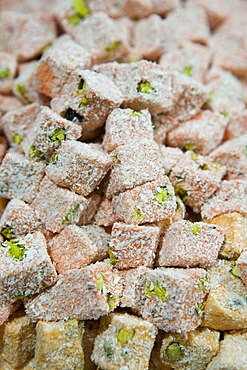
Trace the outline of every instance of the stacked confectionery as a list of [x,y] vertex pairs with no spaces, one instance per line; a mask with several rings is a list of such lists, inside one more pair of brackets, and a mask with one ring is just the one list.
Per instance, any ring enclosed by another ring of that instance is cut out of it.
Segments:
[[101,370],[247,370],[247,52],[247,1],[239,0],[1,0],[0,37],[0,206],[0,370]]

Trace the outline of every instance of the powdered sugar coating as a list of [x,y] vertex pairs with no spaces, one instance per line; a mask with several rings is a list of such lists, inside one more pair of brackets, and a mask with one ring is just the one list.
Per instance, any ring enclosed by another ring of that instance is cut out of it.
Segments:
[[117,108],[111,112],[107,118],[105,128],[105,134],[103,140],[103,146],[106,151],[109,152],[113,151],[117,146],[126,144],[126,141],[130,139],[134,139],[137,141],[143,138],[151,140],[153,139],[153,131],[150,113],[146,110],[138,111],[137,112],[130,109],[125,109]]
[[110,154],[115,160],[110,174],[109,181],[106,191],[106,196],[109,198],[126,190],[130,189],[147,182],[154,180],[163,173],[163,169],[161,163],[159,147],[153,140],[143,138],[138,140],[136,139],[130,140],[124,145],[119,146]]
[[223,231],[219,226],[211,225],[201,222],[192,223],[186,220],[182,220],[172,224],[168,229],[161,241],[161,247],[159,251],[158,266],[164,266],[195,267],[198,265],[201,267],[205,267],[215,263],[221,246],[224,240]]
[[[58,281],[53,287],[25,304],[27,314],[31,317],[33,321],[42,320],[49,321],[66,320],[71,318],[80,320],[89,319],[96,319],[103,315],[107,314],[117,306],[121,295],[122,289],[121,278],[119,273],[108,265],[102,262],[97,262],[96,264],[92,264],[83,268],[69,271],[58,277]],[[97,286],[97,279],[103,280],[104,284],[99,289]],[[109,296],[113,299],[113,303],[110,308],[107,299]],[[66,295],[67,299],[63,300]]]
[[112,166],[113,160],[107,153],[92,144],[88,144],[75,141],[64,141],[56,151],[56,159],[54,163],[51,162],[46,168],[46,174],[53,182],[60,186],[69,188],[77,193],[85,196],[92,192],[101,181]]
[[47,252],[46,240],[43,234],[39,231],[32,234],[27,234],[24,238],[20,240],[26,248],[24,256],[22,260],[14,260],[8,252],[10,247],[1,245],[0,249],[1,257],[1,265],[0,272],[1,276],[0,287],[0,302],[3,303],[6,301],[12,302],[15,297],[23,296],[22,297],[32,294],[38,293],[44,289],[45,287],[53,285],[56,281],[57,275],[54,267]]
[[[113,197],[113,208],[118,219],[131,224],[136,224],[136,225],[148,222],[153,222],[170,218],[174,215],[176,207],[176,200],[173,188],[167,176],[162,176],[153,181],[149,182],[143,185],[136,186],[134,189],[127,190],[119,195]],[[159,203],[154,195],[158,192],[162,191],[162,188],[167,189],[167,199],[163,202]]]

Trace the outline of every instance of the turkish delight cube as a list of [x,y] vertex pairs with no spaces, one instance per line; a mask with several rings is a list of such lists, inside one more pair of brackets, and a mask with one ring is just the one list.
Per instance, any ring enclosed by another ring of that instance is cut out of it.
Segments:
[[209,66],[211,58],[211,52],[209,47],[200,44],[194,43],[188,41],[176,48],[173,47],[163,54],[158,63],[168,70],[174,71],[175,70],[179,72],[183,73],[203,83],[204,81],[204,76]]
[[223,230],[219,226],[211,225],[201,222],[192,223],[186,220],[182,220],[172,224],[168,229],[161,241],[161,245],[159,251],[158,265],[161,266],[195,267],[198,265],[201,267],[205,267],[215,263],[221,246],[224,240]]
[[204,299],[206,295],[206,288],[204,284],[206,277],[206,271],[199,268],[194,269],[166,268],[161,268],[163,267],[148,271],[143,275],[141,289],[141,295],[143,299],[140,312],[142,317],[156,325],[158,328],[168,332],[170,331],[174,332],[191,331],[195,329],[201,324],[203,312]]
[[105,153],[95,145],[83,143],[76,141],[64,141],[56,151],[50,162],[46,169],[47,176],[55,183],[60,186],[65,187],[85,196],[92,192],[101,181],[112,166],[113,160],[107,153]]
[[79,322],[75,319],[65,321],[51,322],[39,321],[36,326],[37,334],[35,348],[34,364],[36,369],[40,370],[45,368],[50,369],[62,370],[68,368],[71,370],[82,369],[84,368],[84,353],[82,344],[83,342],[84,327],[83,322]]
[[96,246],[97,250],[97,254],[95,260],[98,261],[102,260],[108,256],[109,243],[110,239],[110,235],[106,232],[104,228],[94,224],[90,225],[85,225],[81,226],[81,228],[88,236],[92,243]]
[[106,10],[110,17],[116,18],[124,16],[134,19],[140,19],[148,16],[152,11],[152,0],[122,0],[121,2],[117,3],[114,1],[110,0],[106,0]]
[[20,199],[29,203],[34,200],[38,190],[41,181],[44,175],[45,165],[42,163],[35,162],[30,160],[26,158],[21,154],[16,153],[12,152],[8,152],[5,156],[0,167],[0,195],[5,198],[16,198]]
[[58,273],[63,273],[68,270],[81,268],[93,262],[97,254],[97,247],[92,241],[87,234],[83,229],[75,225],[69,225],[57,235],[50,240],[48,247],[49,254],[55,266]]
[[230,213],[221,214],[213,218],[205,221],[208,223],[214,225],[218,225],[221,227],[224,234],[224,242],[220,250],[219,257],[226,259],[232,260],[236,260],[240,255],[247,247],[247,223],[245,218],[240,213],[236,212],[228,212]]
[[211,29],[214,29],[222,22],[227,18],[229,10],[228,3],[223,0],[193,0],[189,0],[187,4],[195,5],[200,7],[206,11]]
[[113,225],[113,223],[117,221],[117,220],[112,204],[112,200],[105,197],[103,197],[98,207],[98,210],[94,217],[93,222],[100,226],[105,226],[105,227]]
[[140,59],[145,59],[153,61],[157,61],[162,53],[162,47],[165,22],[158,14],[153,14],[148,17],[140,20],[136,24],[134,30],[134,36],[133,43],[136,50]]
[[1,235],[6,239],[9,240],[20,237],[38,230],[40,230],[43,228],[43,224],[41,222],[37,217],[34,210],[27,204],[25,202],[15,198],[10,200],[5,209],[2,215],[0,222]]
[[116,370],[124,367],[127,370],[142,370],[147,369],[151,353],[157,333],[157,329],[154,325],[147,321],[126,313],[124,314],[119,314],[111,314],[107,317],[101,319],[101,324],[102,328],[95,340],[94,348],[91,359],[97,364],[107,370]]
[[[38,320],[50,321],[65,320],[72,318],[80,320],[91,319],[98,319],[100,316],[105,315],[112,311],[118,306],[122,290],[121,275],[110,266],[102,262],[96,262],[80,269],[69,270],[63,274],[59,275],[57,283],[52,288],[47,290],[33,299],[30,299],[25,303],[26,311],[33,321]],[[66,301],[63,297],[67,297]]]
[[208,110],[205,110],[200,112],[190,120],[182,123],[167,134],[167,145],[174,147],[178,147],[182,149],[189,145],[194,145],[194,151],[203,155],[207,155],[214,149],[221,144],[228,121],[229,119],[220,114],[212,112]]
[[229,117],[229,121],[225,131],[224,140],[225,141],[233,139],[241,136],[246,134],[247,128],[247,110],[241,110],[241,111],[234,113],[230,114]]
[[129,108],[125,109],[117,108],[111,112],[107,118],[105,128],[105,132],[103,140],[103,147],[107,152],[111,152],[115,149],[120,145],[126,144],[128,140],[132,139],[137,141],[144,138],[149,140],[153,140],[153,130],[152,125],[151,116],[148,110],[135,111]]
[[[11,110],[16,109],[23,107],[23,105],[21,101],[14,96],[8,95],[0,95],[0,117],[3,113],[4,114]],[[1,119],[0,121],[0,127],[2,131],[1,123]]]
[[136,186],[154,180],[163,174],[163,170],[161,161],[161,157],[158,144],[153,140],[141,139],[138,141],[134,139],[129,141],[124,145],[119,146],[110,154],[115,160],[110,174],[109,181],[106,192],[106,196],[110,198],[115,195],[128,189],[134,188]]
[[229,261],[219,260],[216,264],[207,270],[208,282],[210,290],[205,303],[204,310],[204,314],[202,322],[202,326],[205,326],[209,328],[223,331],[226,330],[239,330],[247,328],[247,308],[246,301],[247,289],[244,283],[239,277],[239,273],[234,263]]
[[36,159],[36,151],[39,151],[39,156],[49,161],[51,157],[54,152],[60,145],[64,140],[74,140],[78,139],[81,135],[81,127],[75,123],[69,121],[63,118],[51,110],[49,107],[44,106],[40,108],[36,118],[31,127],[28,131],[28,134],[23,141],[22,145],[26,156],[32,158]]
[[81,214],[87,205],[87,201],[85,197],[76,194],[67,189],[61,188],[56,185],[45,176],[40,185],[39,191],[37,194],[36,199],[32,202],[31,207],[35,210],[37,217],[46,225],[46,229],[54,232],[58,232],[62,231],[62,229],[71,224],[76,224],[80,219]]
[[[222,178],[225,174],[226,170],[224,166],[219,165],[207,157],[204,157],[188,150],[180,159],[172,170],[169,176],[172,183],[175,189],[175,194],[180,196],[180,197],[184,203],[192,208],[194,212],[200,212],[202,205],[217,189],[220,186]],[[186,148],[194,149],[193,145]]]
[[3,339],[2,358],[10,364],[13,368],[17,368],[21,367],[29,360],[34,356],[34,352],[35,342],[36,337],[35,324],[31,322],[30,318],[21,311],[17,312],[19,313],[13,315],[10,319],[4,326]]
[[3,131],[7,139],[9,144],[18,151],[23,152],[22,146],[24,138],[26,138],[31,127],[36,118],[39,109],[39,105],[37,103],[33,103],[25,106],[21,108],[10,111],[5,114],[2,119]]
[[113,208],[118,219],[130,224],[139,224],[158,221],[171,218],[175,214],[176,206],[176,200],[173,187],[170,182],[167,176],[164,175],[153,181],[137,186],[118,195],[113,197]]
[[33,13],[26,14],[8,11],[3,11],[2,13],[1,20],[3,28],[3,39],[7,47],[7,51],[16,55],[18,62],[24,62],[35,58],[39,56],[44,48],[48,45],[55,39],[57,31],[53,16],[47,12],[39,13]]
[[93,71],[77,69],[71,73],[59,96],[52,99],[51,104],[52,109],[66,119],[76,122],[86,129],[92,131],[103,125],[107,117],[113,109],[118,108],[122,102],[122,95],[120,91],[111,80],[102,74],[97,73]]
[[141,265],[149,267],[153,266],[160,235],[160,231],[159,227],[153,226],[143,226],[127,225],[123,223],[114,223],[111,234],[111,239],[109,245],[109,254],[111,263],[117,268],[121,270],[124,269],[134,268]]
[[36,76],[38,80],[38,89],[44,94],[52,98],[59,94],[63,86],[66,82],[71,72],[76,68],[85,69],[89,68],[91,63],[90,56],[86,49],[74,42],[71,38],[67,36],[61,36],[54,44],[51,48],[44,53],[37,66],[36,72]]
[[242,99],[242,89],[241,82],[231,73],[213,65],[209,70],[205,77],[205,82],[208,89],[207,105],[211,110],[219,112],[224,112],[224,114],[231,114],[245,109],[245,105]]
[[0,54],[0,93],[3,94],[9,94],[11,91],[12,83],[17,71],[17,64],[15,56],[11,54],[4,52],[1,51]]
[[212,49],[214,56],[213,61],[214,65],[218,66],[225,70],[229,71],[236,75],[247,75],[247,69],[246,65],[247,55],[247,46],[245,42],[244,30],[246,30],[246,18],[243,14],[247,11],[245,9],[241,12],[235,12],[232,16],[227,18],[223,24],[218,27],[210,42],[210,46]]
[[36,102],[42,105],[49,105],[50,98],[46,96],[38,91],[38,81],[36,75],[37,61],[32,61],[24,65],[26,66],[22,69],[20,69],[20,73],[13,83],[12,90],[15,96],[20,99],[22,103],[26,104],[30,104]]
[[207,15],[205,11],[201,8],[197,7],[188,6],[186,7],[181,7],[174,10],[173,12],[169,13],[166,19],[166,24],[165,31],[163,36],[166,41],[165,47],[168,49],[175,46],[179,46],[186,41],[190,41],[202,44],[208,44],[209,39],[210,35],[210,30]]
[[70,23],[70,18],[67,18],[66,15],[62,15],[60,22],[64,28],[79,45],[81,45],[90,53],[93,64],[99,63],[110,62],[114,60],[122,60],[129,55],[130,49],[125,33],[121,32],[117,22],[109,17],[106,13],[100,12],[96,12],[84,18],[82,22],[80,22],[75,26]]
[[17,299],[21,299],[28,295],[37,293],[46,287],[56,283],[57,275],[54,267],[47,252],[47,247],[44,235],[39,231],[32,234],[28,234],[23,238],[18,240],[16,239],[2,243],[0,247],[1,259],[1,265],[0,272],[1,276],[0,295],[0,302],[8,301],[11,302]]
[[206,365],[208,364],[217,353],[219,349],[219,340],[220,334],[218,331],[207,328],[198,328],[193,331],[179,334],[177,333],[166,333],[162,335],[162,341],[160,349],[160,356],[161,362],[165,365],[170,365],[175,370],[183,368],[183,370],[204,370]]
[[185,74],[174,71],[175,72],[170,72],[172,79],[172,85],[173,103],[171,108],[167,114],[169,118],[174,119],[178,121],[184,121],[188,120],[198,113],[205,102],[208,96],[208,89],[200,82],[195,80],[189,76]]
[[169,174],[172,169],[178,162],[181,156],[182,158],[183,154],[182,150],[178,148],[168,147],[164,145],[161,145],[160,148],[161,153],[162,157],[162,166],[164,169],[166,175],[170,175]]
[[224,333],[224,339],[220,342],[220,346],[219,350],[217,354],[207,366],[207,370],[220,370],[226,368],[230,370],[238,369],[241,370],[245,370],[246,366],[247,359],[246,350],[245,352],[247,341],[247,336],[245,331],[241,332]]
[[213,160],[221,164],[226,166],[227,171],[226,175],[226,179],[230,180],[231,179],[243,178],[247,178],[247,133],[239,137],[235,138],[231,140],[228,140],[211,152],[209,156]]
[[207,220],[211,219],[217,216],[231,212],[237,212],[246,218],[247,214],[246,210],[247,204],[246,198],[247,188],[247,180],[223,180],[219,188],[212,197],[205,202],[201,209],[202,220]]

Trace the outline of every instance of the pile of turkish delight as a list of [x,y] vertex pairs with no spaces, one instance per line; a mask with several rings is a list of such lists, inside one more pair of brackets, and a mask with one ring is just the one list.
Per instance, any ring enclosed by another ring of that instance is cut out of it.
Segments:
[[247,370],[247,1],[240,0],[2,0],[0,24],[0,293],[0,370],[221,370]]

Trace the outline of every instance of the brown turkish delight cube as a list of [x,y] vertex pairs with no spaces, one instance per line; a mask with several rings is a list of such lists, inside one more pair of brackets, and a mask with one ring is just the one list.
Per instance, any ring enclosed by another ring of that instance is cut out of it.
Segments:
[[199,268],[195,269],[163,268],[159,268],[145,272],[142,278],[141,291],[142,300],[141,305],[141,316],[145,319],[155,324],[158,328],[168,332],[170,331],[174,332],[191,331],[197,328],[201,323],[202,319],[204,299],[206,295],[206,289],[203,283],[206,277],[206,271]]
[[89,68],[91,63],[90,55],[84,48],[73,41],[68,35],[58,38],[52,47],[44,53],[37,66],[36,75],[38,82],[38,89],[44,94],[52,98],[59,94],[63,86],[66,82],[71,72],[76,68],[85,69]]
[[135,268],[141,265],[149,267],[152,267],[154,262],[156,252],[158,245],[160,233],[160,228],[155,226],[145,226],[127,225],[123,223],[114,223],[111,234],[111,239],[109,245],[109,254],[111,262],[115,267],[122,270],[123,269]]
[[11,91],[12,83],[17,71],[17,65],[15,56],[11,54],[4,52],[0,52],[0,93],[3,94],[9,94]]
[[84,368],[84,353],[83,349],[84,333],[84,323],[73,319],[66,321],[51,322],[39,321],[36,326],[36,332],[37,332],[35,348],[35,356],[33,361],[36,369],[49,368],[59,370],[65,369],[68,365],[71,370],[81,369]]
[[220,186],[222,178],[225,174],[226,170],[224,166],[219,165],[207,157],[205,157],[198,155],[191,151],[187,151],[180,159],[172,170],[169,177],[175,189],[175,194],[180,196],[183,202],[191,207],[196,212],[200,212],[202,205],[217,189]]
[[231,212],[237,212],[246,217],[247,215],[247,203],[246,199],[247,189],[247,180],[223,180],[219,188],[211,198],[206,201],[203,205],[201,209],[202,218],[205,220],[211,219],[217,216]]
[[117,313],[113,313],[107,317],[101,319],[101,325],[99,334],[96,338],[92,355],[92,360],[97,364],[107,370],[129,369],[144,370],[148,368],[149,360],[157,332],[157,328],[152,324],[133,315]]
[[46,287],[55,284],[57,277],[56,272],[54,267],[47,252],[47,247],[44,235],[39,231],[32,234],[27,234],[24,238],[19,240],[15,239],[2,243],[0,248],[1,258],[1,267],[0,271],[1,277],[0,300],[2,302],[7,301],[11,302],[17,299],[21,299],[28,295],[38,293]]
[[76,122],[86,129],[92,131],[103,125],[107,117],[113,109],[118,108],[122,102],[122,95],[120,91],[110,79],[103,75],[89,70],[82,70],[78,69],[71,73],[69,78],[61,91],[60,95],[52,99],[51,104],[52,109],[66,119]]
[[170,49],[161,56],[159,63],[161,65],[168,70],[181,72],[201,82],[204,82],[204,76],[209,66],[211,58],[211,52],[209,47],[200,44],[194,43],[188,41],[183,44],[179,47]]
[[167,145],[174,147],[178,147],[182,149],[189,145],[194,145],[194,151],[203,155],[207,155],[221,143],[223,138],[225,129],[229,119],[221,114],[212,112],[208,110],[203,110],[191,119],[188,121],[182,123],[167,134]]
[[[27,313],[33,321],[40,320],[48,321],[67,320],[71,318],[80,320],[89,319],[98,319],[100,316],[105,315],[112,311],[119,303],[122,290],[121,276],[118,272],[108,265],[102,262],[97,262],[80,269],[69,270],[62,275],[59,275],[57,283],[50,289],[33,299],[28,300],[25,304]],[[63,297],[67,297],[66,301]]]
[[221,227],[224,234],[224,242],[219,253],[219,257],[226,259],[232,260],[236,260],[245,249],[247,249],[247,224],[246,219],[242,215],[237,212],[230,212],[223,214],[221,214],[213,218],[205,221],[214,225],[218,225]]
[[2,11],[1,21],[3,26],[3,39],[7,47],[7,51],[16,55],[18,62],[28,61],[37,57],[41,54],[42,50],[54,40],[56,36],[56,27],[53,16],[46,12],[42,13],[26,14],[8,11]]
[[58,232],[62,231],[62,229],[71,224],[76,224],[80,219],[81,214],[84,210],[88,203],[85,197],[78,195],[71,191],[67,189],[61,188],[54,184],[48,177],[44,177],[44,178],[40,184],[39,191],[37,194],[36,199],[32,202],[31,206],[35,211],[37,216],[45,225],[47,230],[54,232]]
[[5,156],[0,167],[0,193],[2,197],[10,199],[13,198],[17,198],[27,202],[33,201],[36,195],[41,181],[44,175],[45,165],[42,163],[40,163],[29,160],[22,155],[17,153],[12,152],[8,152]]
[[27,204],[25,202],[18,199],[12,199],[7,205],[3,213],[0,221],[1,235],[8,240],[20,237],[38,230],[40,230],[43,228],[43,224],[41,222],[37,217],[34,210]]
[[6,113],[2,118],[3,130],[4,133],[7,138],[8,142],[12,147],[21,152],[23,151],[22,144],[23,144],[23,140],[27,137],[28,133],[34,122],[38,113],[39,107],[38,103],[34,103],[22,107],[18,109],[12,110]]
[[176,370],[183,368],[183,370],[204,370],[206,366],[218,352],[220,343],[219,340],[220,334],[218,331],[207,328],[198,328],[193,331],[179,334],[177,333],[161,333],[161,345],[159,349],[159,354],[162,365],[172,366],[173,370]]
[[129,108],[125,109],[117,108],[111,112],[107,118],[105,128],[105,132],[103,140],[103,145],[104,149],[110,152],[120,145],[126,144],[127,140],[131,139],[135,139],[137,141],[143,138],[151,140],[153,139],[153,131],[151,118],[150,114],[147,110],[135,111]]
[[163,173],[162,163],[160,157],[161,157],[158,145],[154,140],[141,139],[138,141],[134,139],[133,140],[129,140],[127,144],[118,146],[111,154],[115,159],[110,175],[106,192],[106,196],[110,198],[115,195],[128,189],[134,188],[136,186],[154,180]]
[[161,241],[161,244],[159,252],[159,257],[157,262],[159,266],[195,267],[198,265],[201,267],[205,267],[215,263],[221,246],[224,240],[223,231],[219,226],[211,225],[201,222],[192,223],[186,220],[182,220],[172,224],[168,229]]
[[118,195],[113,197],[113,208],[118,220],[122,220],[127,223],[136,225],[140,224],[153,222],[171,218],[175,214],[176,206],[176,200],[173,187],[170,182],[167,176],[161,176],[155,180],[126,191]]
[[55,159],[51,158],[50,164],[46,167],[46,173],[49,178],[58,185],[63,187],[67,187],[79,194],[86,195],[92,192],[104,177],[112,165],[113,159],[108,154],[103,152],[103,150],[92,144],[83,143],[71,140],[62,142],[60,146],[56,151],[54,155]]
[[109,15],[111,17],[116,18],[126,16],[133,19],[140,19],[146,17],[151,14],[152,10],[152,1],[148,0],[121,0],[123,1],[117,3],[113,0],[106,0],[106,11]]
[[246,301],[247,289],[243,281],[239,277],[239,273],[234,264],[229,261],[219,260],[216,264],[207,270],[208,278],[208,283],[210,287],[210,290],[205,303],[202,325],[214,329],[223,331],[224,330],[238,330],[247,328],[247,308]]
[[29,360],[34,356],[34,351],[35,341],[36,337],[35,324],[31,322],[30,318],[21,311],[11,317],[9,321],[4,326],[3,341],[2,358],[10,364],[13,368],[17,368],[21,367]]
[[81,135],[81,127],[77,124],[69,121],[63,118],[56,113],[52,111],[49,107],[42,106],[39,111],[34,122],[28,131],[28,134],[23,141],[22,145],[26,156],[35,159],[36,151],[39,151],[40,156],[44,157],[45,160],[49,162],[54,152],[60,145],[63,141],[67,140],[71,140],[76,141]]

